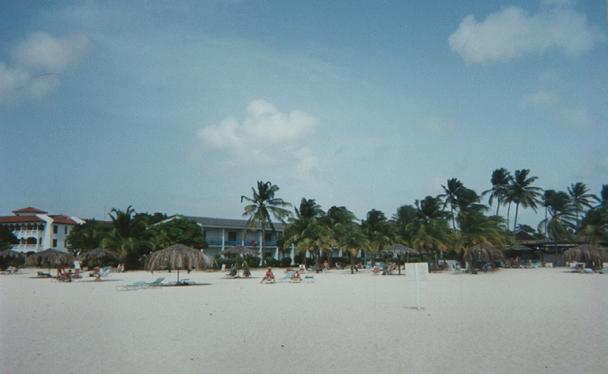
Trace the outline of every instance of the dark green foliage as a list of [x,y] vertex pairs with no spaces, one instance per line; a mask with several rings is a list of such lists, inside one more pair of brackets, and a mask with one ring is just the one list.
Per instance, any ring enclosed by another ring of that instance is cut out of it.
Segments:
[[201,229],[196,222],[180,218],[176,218],[172,220],[164,223],[157,224],[149,228],[147,234],[155,249],[159,249],[168,247],[174,244],[183,244],[195,248],[200,249],[204,247],[205,243]]
[[13,244],[18,244],[18,240],[17,238],[7,227],[0,225],[0,250],[4,250],[10,248]]
[[101,247],[102,240],[107,236],[112,229],[112,225],[105,222],[99,222],[93,219],[85,222],[84,224],[75,226],[71,231],[67,239],[68,241],[68,248],[74,255],[76,251],[93,249]]

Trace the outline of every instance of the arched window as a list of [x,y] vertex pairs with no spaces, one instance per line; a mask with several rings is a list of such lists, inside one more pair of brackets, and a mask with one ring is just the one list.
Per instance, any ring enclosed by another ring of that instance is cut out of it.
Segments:
[[37,243],[37,239],[34,237],[29,237],[28,239],[27,237],[26,243],[29,245],[36,245]]

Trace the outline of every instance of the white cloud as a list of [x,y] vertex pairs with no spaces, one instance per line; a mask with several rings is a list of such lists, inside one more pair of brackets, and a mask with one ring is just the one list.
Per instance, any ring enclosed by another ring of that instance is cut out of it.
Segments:
[[568,106],[563,103],[559,95],[554,92],[542,89],[530,94],[524,95],[521,100],[522,107],[526,109],[540,108],[547,111],[554,119],[558,123],[566,127],[579,128],[585,128],[590,127],[593,123],[593,117],[589,111],[585,106]]
[[456,124],[452,121],[445,119],[435,115],[428,118],[425,122],[422,123],[423,127],[439,133],[450,132],[456,129]]
[[10,50],[11,62],[10,66],[0,60],[0,103],[17,101],[23,98],[39,99],[47,96],[60,84],[59,75],[72,66],[77,65],[90,48],[91,43],[85,36],[79,35],[68,36],[63,38],[40,32],[35,32],[27,35],[25,39]]
[[567,108],[559,108],[556,114],[557,114],[558,119],[564,126],[576,128],[585,128],[590,127],[593,123],[592,115],[591,114],[586,107],[580,106],[575,107]]
[[63,71],[72,64],[78,63],[90,47],[90,42],[84,35],[75,35],[59,38],[42,32],[29,33],[23,41],[13,48],[11,54],[14,64],[23,67],[34,70],[40,70],[47,73],[57,73]]
[[577,54],[588,51],[597,43],[605,40],[605,36],[599,28],[589,23],[585,14],[576,11],[565,1],[545,1],[537,13],[531,14],[519,7],[509,6],[489,15],[483,21],[477,21],[473,15],[466,16],[461,22],[458,29],[447,39],[452,50],[457,53],[468,63],[483,63],[495,61],[507,61],[521,56],[527,53],[551,50],[560,50],[567,54]]
[[544,90],[540,90],[533,93],[524,96],[521,101],[524,107],[545,106],[556,105],[559,101],[559,96],[555,93],[550,91]]
[[313,175],[317,166],[317,159],[310,150],[304,144],[306,139],[314,133],[318,120],[313,116],[302,111],[281,112],[272,104],[263,100],[254,100],[247,106],[245,118],[241,121],[233,117],[227,117],[218,124],[204,127],[198,131],[198,136],[208,148],[226,152],[229,162],[240,164],[260,166],[277,165],[281,164],[294,166],[294,171],[299,178],[304,179]]

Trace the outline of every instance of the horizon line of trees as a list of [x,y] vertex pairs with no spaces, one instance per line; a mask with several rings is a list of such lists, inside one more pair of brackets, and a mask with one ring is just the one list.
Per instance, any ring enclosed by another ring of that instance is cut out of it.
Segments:
[[[572,183],[565,191],[544,190],[536,185],[537,177],[531,175],[528,169],[515,170],[512,174],[502,167],[493,171],[490,179],[491,187],[480,194],[465,186],[458,178],[449,178],[442,187],[443,192],[435,196],[428,196],[397,208],[390,219],[381,211],[372,208],[361,221],[346,206],[332,206],[326,211],[312,198],[302,198],[298,206],[292,209],[292,205],[276,196],[280,188],[270,182],[258,181],[256,186],[252,187],[250,196],[241,195],[241,202],[245,203],[243,216],[248,217],[251,228],[255,226],[275,231],[273,220],[287,224],[279,245],[285,252],[293,245],[298,253],[310,252],[318,260],[332,251],[338,248],[352,263],[360,251],[378,255],[391,244],[403,244],[424,252],[434,254],[435,261],[450,252],[466,260],[473,246],[488,245],[501,248],[513,242],[515,232],[523,231],[537,238],[546,238],[555,242],[583,238],[592,244],[608,241],[608,184],[603,185],[599,196],[593,195],[583,182]],[[92,220],[74,228],[68,237],[69,249],[84,251],[101,247],[116,251],[125,258],[128,266],[136,267],[149,252],[179,243],[199,248],[207,247],[202,232],[196,223],[187,220],[177,219],[162,223],[168,216],[163,213],[137,213],[130,205],[125,211],[113,208],[109,214],[111,223]],[[517,223],[521,209],[544,208],[544,217],[535,228]],[[488,206],[482,203],[482,198],[488,196]],[[501,208],[506,208],[506,217],[501,215]]]

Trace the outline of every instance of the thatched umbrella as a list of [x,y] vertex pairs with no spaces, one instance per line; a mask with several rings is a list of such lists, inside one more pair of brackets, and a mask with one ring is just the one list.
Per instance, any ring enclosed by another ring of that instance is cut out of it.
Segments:
[[[380,253],[384,256],[389,256],[393,257],[398,256],[406,256],[406,262],[409,262],[409,255],[417,255],[420,253],[417,250],[406,246],[402,244],[394,244],[384,248]],[[401,268],[399,264],[398,274],[401,274]]]
[[420,253],[415,249],[406,246],[402,244],[394,244],[390,246],[389,246],[384,249],[383,249],[382,253],[390,254],[399,256],[408,255],[416,255]]
[[[25,254],[9,249],[5,249],[7,250],[0,251],[0,258],[5,259],[9,259],[9,263],[13,264],[15,263],[17,259],[21,260],[25,258]],[[19,263],[23,263],[20,260]]]
[[471,273],[477,273],[474,269],[474,260],[479,260],[487,262],[493,262],[498,261],[504,259],[504,255],[501,250],[493,246],[485,244],[477,244],[470,248],[467,252],[465,258],[470,264],[470,269]]
[[0,251],[0,258],[21,258],[25,257],[25,254],[9,249],[5,249],[7,250]]
[[606,257],[607,259],[608,249],[604,247],[595,246],[584,244],[569,249],[564,252],[564,257],[566,261],[573,261],[590,262],[600,267],[603,261]]
[[148,259],[146,269],[152,271],[166,268],[170,270],[177,269],[177,281],[179,284],[179,269],[186,269],[188,272],[194,269],[202,269],[210,266],[211,262],[210,258],[201,251],[181,244],[176,244],[169,247],[151,253]]
[[249,256],[256,255],[256,252],[252,250],[249,248],[242,246],[234,246],[222,252],[225,255],[234,255]]
[[81,254],[79,257],[83,260],[87,261],[92,260],[96,260],[100,262],[104,259],[109,259],[122,260],[122,256],[117,253],[107,249],[101,248],[97,248],[95,249],[89,250]]
[[39,252],[33,254],[28,257],[28,262],[36,264],[41,263],[48,263],[50,269],[54,265],[64,265],[69,263],[73,260],[73,256],[68,253],[54,249],[49,248],[43,251]]

